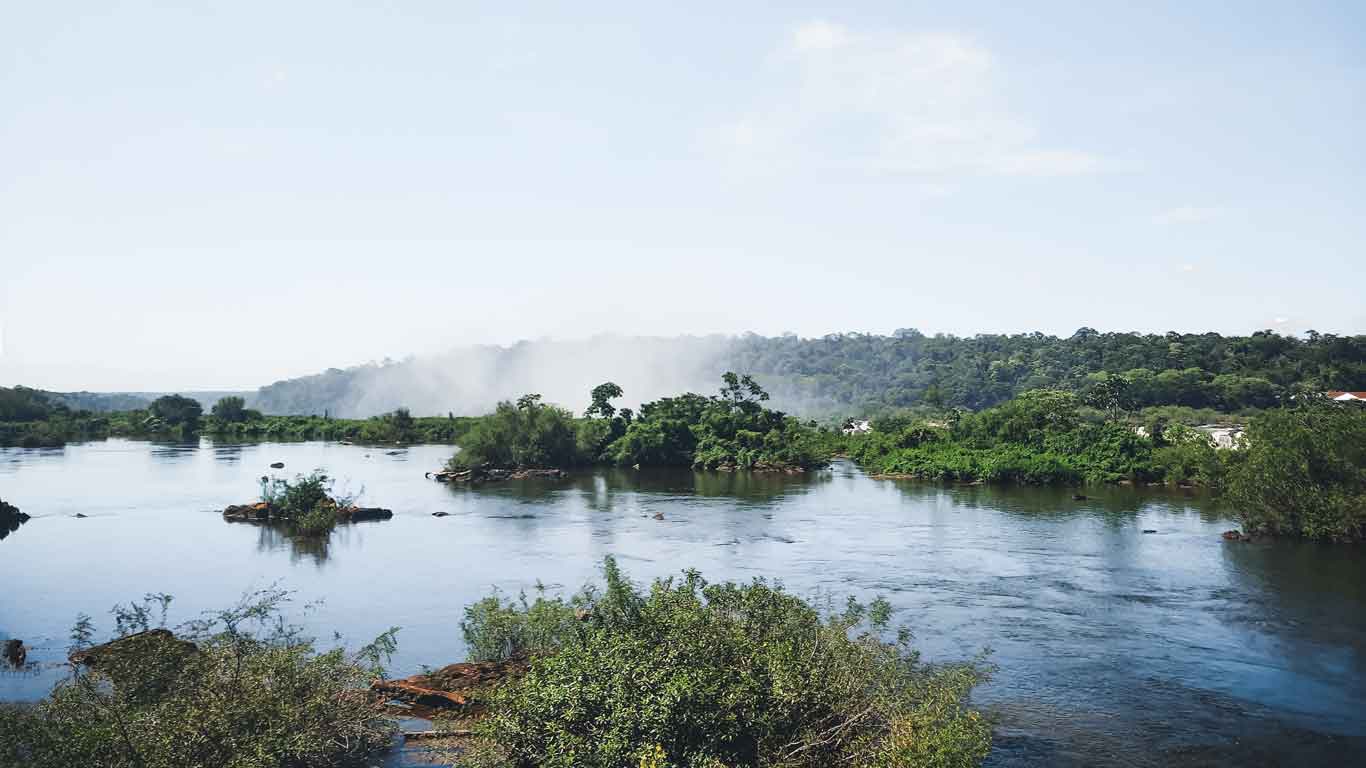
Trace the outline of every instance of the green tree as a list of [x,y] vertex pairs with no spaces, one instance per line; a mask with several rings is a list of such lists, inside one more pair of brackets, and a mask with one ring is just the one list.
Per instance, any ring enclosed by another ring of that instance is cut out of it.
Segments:
[[616,408],[609,401],[623,396],[624,392],[620,386],[612,382],[606,382],[593,388],[591,392],[591,404],[585,412],[585,417],[591,418],[597,416],[611,419],[616,412]]
[[1354,403],[1333,403],[1320,398],[1301,398],[1294,407],[1267,412],[1252,421],[1246,436],[1246,451],[1230,472],[1229,495],[1240,514],[1246,532],[1295,536],[1332,541],[1361,541],[1366,535],[1366,409]]
[[238,396],[227,396],[218,400],[211,409],[211,415],[224,422],[231,423],[238,423],[246,421],[248,417],[248,412],[245,405],[245,398]]
[[196,400],[184,396],[172,394],[160,397],[153,401],[148,409],[151,414],[169,426],[182,426],[192,429],[197,427],[202,414],[202,405]]

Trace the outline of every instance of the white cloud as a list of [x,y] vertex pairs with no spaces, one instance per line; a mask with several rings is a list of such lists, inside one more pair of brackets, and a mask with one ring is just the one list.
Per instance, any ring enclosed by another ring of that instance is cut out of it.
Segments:
[[849,41],[848,32],[842,26],[824,21],[813,21],[801,25],[793,32],[792,41],[795,48],[800,51],[827,50],[841,46]]
[[1105,165],[1099,156],[1074,148],[1050,147],[1040,140],[1033,122],[1007,108],[999,92],[997,60],[988,49],[971,37],[941,32],[866,33],[827,21],[810,21],[794,28],[783,46],[771,57],[773,82],[755,107],[732,122],[723,133],[739,160],[779,167],[801,167],[883,173],[1056,176],[1094,173]]
[[1161,212],[1154,217],[1157,222],[1169,224],[1193,224],[1209,222],[1221,216],[1223,212],[1221,208],[1211,207],[1181,206]]

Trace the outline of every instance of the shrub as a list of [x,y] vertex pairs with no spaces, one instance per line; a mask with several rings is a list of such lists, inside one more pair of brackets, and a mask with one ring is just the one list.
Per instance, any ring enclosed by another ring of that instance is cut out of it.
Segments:
[[[392,733],[378,706],[361,690],[378,671],[378,665],[393,649],[394,629],[354,655],[339,649],[321,651],[280,620],[280,608],[289,595],[268,589],[231,609],[177,628],[177,633],[195,644],[158,632],[130,636],[113,650],[102,653],[88,670],[77,669],[38,705],[0,712],[0,764],[48,768],[95,765],[104,768],[214,768],[231,765],[246,768],[306,768],[357,765],[388,743]],[[148,628],[145,611],[138,620],[120,622],[126,631]],[[80,643],[90,634],[88,618],[73,633]]]
[[286,520],[296,534],[314,536],[325,534],[333,530],[337,523],[336,508],[350,504],[352,499],[335,500],[330,496],[333,480],[321,470],[316,470],[307,476],[300,475],[292,482],[277,478],[262,478],[261,500],[271,505],[276,517]]
[[[842,612],[823,611],[767,582],[709,584],[695,571],[655,582],[647,595],[640,595],[607,560],[607,588],[601,595],[589,589],[575,599],[587,613],[584,621],[554,635],[553,648],[535,657],[525,677],[502,688],[479,732],[485,737],[480,762],[494,766],[617,768],[621,766],[858,766],[931,765],[953,768],[979,765],[990,747],[990,726],[965,704],[966,696],[985,674],[978,664],[932,667],[920,662],[903,630],[892,640],[883,639],[891,607],[879,600],[866,607],[853,602]],[[496,637],[509,606],[500,603],[499,620],[466,627],[466,635]],[[560,602],[550,625],[560,630],[567,615]]]
[[505,401],[498,404],[494,413],[478,421],[461,439],[461,451],[450,460],[449,467],[456,468],[485,465],[506,468],[561,468],[582,464],[587,459],[580,452],[572,414],[564,409],[541,402],[540,395],[527,394],[514,403]]

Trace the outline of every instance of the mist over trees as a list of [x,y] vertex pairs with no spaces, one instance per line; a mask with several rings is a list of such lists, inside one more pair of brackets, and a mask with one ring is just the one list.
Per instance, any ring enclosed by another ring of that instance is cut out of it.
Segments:
[[503,401],[528,391],[541,392],[546,402],[569,406],[608,376],[630,394],[623,406],[632,407],[681,390],[706,391],[723,371],[749,372],[772,396],[774,407],[806,417],[876,413],[920,405],[980,409],[996,405],[1034,388],[1060,388],[1073,391],[1098,408],[1110,410],[1172,405],[1229,412],[1273,407],[1293,390],[1366,389],[1366,336],[1339,336],[1309,332],[1305,339],[1262,330],[1250,335],[1101,333],[1086,327],[1065,338],[1037,333],[929,336],[906,328],[891,335],[833,334],[818,338],[743,336],[652,338],[606,336],[580,341],[534,341],[506,347],[474,347],[432,357],[328,371],[263,387],[248,404],[267,413],[368,417],[407,405],[417,414],[483,414]]

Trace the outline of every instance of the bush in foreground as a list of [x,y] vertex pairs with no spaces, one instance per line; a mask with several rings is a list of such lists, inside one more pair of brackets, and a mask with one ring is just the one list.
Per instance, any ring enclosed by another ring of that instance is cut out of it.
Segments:
[[990,749],[990,725],[966,704],[967,695],[985,676],[979,665],[930,666],[920,663],[905,631],[885,640],[890,607],[881,599],[866,607],[851,601],[843,612],[823,611],[767,582],[709,584],[695,571],[655,582],[646,596],[636,591],[608,559],[604,592],[588,590],[569,601],[540,597],[533,603],[484,602],[468,611],[464,628],[473,648],[515,655],[532,646],[539,651],[525,677],[502,688],[479,732],[485,737],[474,761],[486,766],[613,768],[638,765],[710,768],[753,766],[935,766],[954,768],[979,765]]
[[[354,655],[339,649],[321,651],[279,619],[286,593],[270,589],[232,609],[177,628],[177,636],[150,629],[149,603],[116,610],[122,640],[98,653],[87,670],[75,665],[71,678],[59,684],[48,698],[31,707],[11,706],[0,712],[0,764],[50,768],[93,766],[100,768],[306,768],[357,765],[390,742],[391,730],[377,706],[363,691],[393,644],[393,630]],[[80,646],[90,637],[89,620],[84,618],[72,635]],[[164,608],[169,597],[149,596]]]

